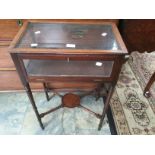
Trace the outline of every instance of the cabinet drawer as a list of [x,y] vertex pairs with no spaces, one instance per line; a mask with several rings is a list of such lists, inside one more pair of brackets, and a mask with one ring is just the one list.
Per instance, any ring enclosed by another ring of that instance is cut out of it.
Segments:
[[[16,71],[0,71],[0,91],[4,91],[15,90],[24,90],[24,88],[22,84]],[[35,89],[43,89],[43,87],[41,83],[33,83],[29,85],[32,87],[30,88]]]
[[0,34],[0,40],[1,40],[5,39],[3,40],[10,39],[12,40],[20,28],[17,23],[17,20],[15,19],[8,19],[10,20],[6,19],[4,19],[2,20],[1,18],[0,23],[0,31],[1,29]]
[[23,87],[17,73],[15,72],[17,71],[0,71],[0,91],[7,90],[22,90],[23,88]]
[[6,47],[2,48],[0,48],[0,68],[5,68],[3,69],[7,68],[11,68],[15,70],[15,67],[10,55],[8,51],[8,48]]

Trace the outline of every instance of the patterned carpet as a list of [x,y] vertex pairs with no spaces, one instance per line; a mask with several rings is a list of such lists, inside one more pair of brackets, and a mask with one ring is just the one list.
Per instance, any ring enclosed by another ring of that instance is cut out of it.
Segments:
[[149,53],[150,54],[146,53],[141,54],[137,52],[133,52],[130,57],[129,61],[123,66],[116,89],[111,100],[111,107],[116,127],[118,134],[155,134],[155,85],[152,86],[151,91],[152,96],[148,99],[143,96],[143,91],[146,84],[151,76],[151,75],[155,70],[155,52]]

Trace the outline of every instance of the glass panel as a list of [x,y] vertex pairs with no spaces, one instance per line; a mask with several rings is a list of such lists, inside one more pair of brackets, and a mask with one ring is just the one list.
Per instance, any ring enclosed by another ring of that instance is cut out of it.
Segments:
[[58,76],[62,76],[67,77],[65,76],[80,77],[110,77],[112,70],[113,65],[113,61],[86,61],[68,60],[24,60],[24,63],[28,76],[48,76],[52,77]]
[[78,24],[74,24],[54,23],[29,23],[29,24],[25,33],[19,42],[16,46],[16,48],[40,48],[61,49],[92,49],[113,50],[120,50],[120,46],[116,40],[114,35],[113,32],[111,25],[107,25],[81,24],[83,25]]

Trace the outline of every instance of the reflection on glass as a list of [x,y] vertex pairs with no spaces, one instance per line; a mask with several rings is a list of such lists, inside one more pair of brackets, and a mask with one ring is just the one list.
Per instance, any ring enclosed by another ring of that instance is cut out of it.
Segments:
[[[39,48],[60,49],[73,49],[71,48],[80,49],[89,49],[110,50],[114,50],[112,49],[119,50],[120,46],[116,40],[114,35],[113,32],[111,25],[102,25],[96,24],[98,25],[90,24],[81,24],[83,25],[78,24],[74,24],[56,23],[29,23],[28,27],[25,33],[16,46],[16,48]],[[72,44],[76,45],[75,47],[71,46],[66,46],[66,44]],[[35,45],[33,44],[37,44],[37,46]]]
[[38,31],[35,31],[35,34],[40,34],[42,32]]
[[103,37],[107,36],[107,34],[108,33],[104,32],[101,34]]
[[117,42],[113,42],[113,45],[112,50],[117,50],[118,49],[116,43]]
[[31,43],[31,47],[37,47],[39,45],[36,43]]

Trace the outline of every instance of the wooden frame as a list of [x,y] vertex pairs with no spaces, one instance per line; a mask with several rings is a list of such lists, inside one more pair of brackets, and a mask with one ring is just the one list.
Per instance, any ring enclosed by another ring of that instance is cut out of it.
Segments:
[[[111,83],[110,89],[105,91],[107,91],[107,96],[106,100],[104,95],[105,106],[101,115],[97,114],[96,114],[90,110],[80,105],[80,107],[81,107],[90,112],[95,114],[99,119],[100,117],[100,123],[98,128],[99,130],[101,129],[104,118],[109,106],[109,102],[116,84],[118,79],[119,74],[126,55],[128,54],[127,50],[125,46],[117,28],[115,24],[110,22],[100,22],[102,23],[89,22],[73,21],[75,22],[53,21],[34,21],[33,19],[32,23],[63,23],[90,24],[94,25],[99,24],[107,24],[112,26],[112,30],[114,34],[116,40],[119,44],[121,48],[121,50],[112,50],[80,49],[53,49],[41,48],[37,49],[27,48],[16,48],[16,46],[19,41],[26,31],[29,22],[26,22],[21,29],[11,44],[9,48],[10,53],[15,65],[21,80],[24,86],[33,108],[38,119],[40,125],[43,130],[44,128],[41,118],[45,115],[58,109],[64,106],[63,104],[60,106],[50,110],[47,112],[40,114],[39,113],[33,97],[29,82],[39,82],[43,83],[45,94],[48,101],[49,99],[48,92],[47,83],[57,81],[67,82],[68,81],[92,82],[100,84],[99,85],[99,87],[95,89],[97,95],[97,99],[100,95],[100,91],[103,86],[104,88],[104,83],[106,82]],[[59,76],[53,77],[39,76],[34,76],[32,77],[27,74],[23,61],[23,59],[43,59],[48,60],[67,59],[65,58],[69,58],[73,60],[89,60],[89,61],[93,60],[97,61],[101,60],[108,61],[114,61],[114,62],[111,74],[109,77],[102,77],[102,78],[97,76],[91,77],[84,77],[84,78],[79,76],[75,77],[63,77]]]
[[[15,48],[20,39],[24,34],[28,25],[30,22],[33,23],[67,23],[69,22],[59,21],[46,21],[48,22],[42,21],[37,21],[32,20],[25,22],[25,23],[20,30],[10,45],[9,49],[10,53],[27,53],[31,52],[42,53],[49,53],[66,54],[109,54],[109,50],[92,50],[82,49],[83,50],[75,49],[61,49],[61,53],[60,51],[59,53],[60,49],[53,49],[41,48],[37,49],[27,48]],[[98,24],[99,25],[101,24],[106,25],[111,25],[114,33],[114,35],[116,39],[120,45],[122,50],[110,50],[111,51],[110,54],[114,54],[115,56],[116,52],[118,54],[128,54],[128,52],[124,43],[121,36],[120,35],[116,25],[114,23],[110,22],[103,22],[99,23],[91,22],[83,22],[79,21],[77,22],[73,22],[73,24],[90,24],[94,25]],[[70,21],[69,23],[71,23]]]

